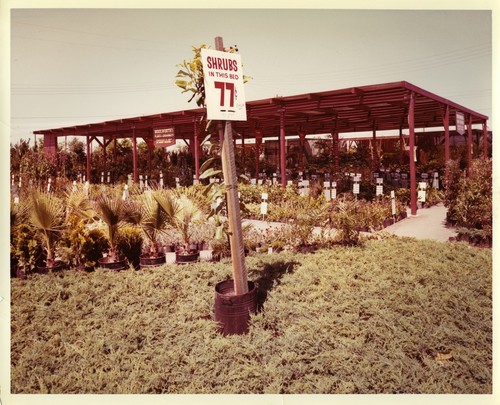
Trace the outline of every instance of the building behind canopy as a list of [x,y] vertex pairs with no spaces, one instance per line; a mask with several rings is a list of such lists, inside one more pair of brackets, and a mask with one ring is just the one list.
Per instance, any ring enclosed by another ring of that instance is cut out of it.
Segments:
[[[233,131],[238,134],[244,151],[245,142],[253,142],[257,157],[263,150],[263,143],[266,139],[277,138],[276,156],[279,161],[280,182],[286,186],[287,158],[287,139],[297,138],[296,154],[299,168],[302,164],[307,135],[330,134],[333,148],[333,159],[335,168],[334,179],[339,173],[339,140],[360,141],[364,139],[379,140],[390,136],[398,138],[408,146],[400,153],[407,153],[409,157],[415,156],[416,134],[420,137],[435,136],[437,132],[444,136],[445,161],[450,159],[450,135],[453,131],[466,135],[467,155],[467,165],[471,165],[473,154],[473,134],[481,139],[483,157],[488,156],[489,150],[487,123],[488,117],[405,81],[356,87],[246,102],[247,121],[233,121]],[[94,141],[102,147],[104,152],[109,144],[121,138],[131,138],[133,146],[133,180],[138,182],[136,142],[142,138],[146,143],[150,152],[156,146],[169,146],[182,139],[189,146],[194,156],[195,168],[195,177],[199,178],[200,156],[200,144],[209,134],[201,123],[205,113],[205,108],[194,109],[59,128],[33,131],[35,135],[44,135],[44,151],[50,154],[56,154],[58,137],[75,136],[86,137],[87,151],[87,179],[90,179],[90,149]],[[416,171],[414,158],[410,158],[411,214],[416,215]],[[373,156],[372,169],[378,167],[377,156]],[[256,159],[255,173],[259,174],[259,160]],[[212,135],[218,136],[215,127]]]

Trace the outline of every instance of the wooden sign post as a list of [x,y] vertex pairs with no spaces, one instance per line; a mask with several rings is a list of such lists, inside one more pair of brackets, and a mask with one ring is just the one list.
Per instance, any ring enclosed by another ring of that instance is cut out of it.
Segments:
[[[249,290],[248,285],[247,271],[245,263],[244,248],[238,192],[238,182],[236,170],[231,120],[246,120],[246,108],[242,89],[243,81],[243,76],[238,55],[223,52],[223,41],[221,37],[215,37],[216,51],[202,52],[203,65],[204,69],[207,110],[207,119],[226,119],[218,122],[218,126],[221,143],[221,156],[227,204],[234,288],[236,295],[246,294]],[[208,96],[215,93],[215,99]]]

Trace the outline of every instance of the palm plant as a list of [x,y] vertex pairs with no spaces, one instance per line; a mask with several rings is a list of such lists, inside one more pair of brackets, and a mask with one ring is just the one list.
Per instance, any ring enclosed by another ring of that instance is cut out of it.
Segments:
[[122,200],[121,196],[116,192],[110,192],[109,194],[103,193],[97,195],[94,199],[93,207],[98,218],[102,220],[106,225],[106,234],[109,244],[109,250],[108,255],[111,261],[118,261],[118,255],[116,244],[118,231],[122,226],[128,222],[137,223],[137,213],[130,204]]
[[[159,189],[153,192],[159,198],[157,199],[151,194],[141,194],[136,201],[138,205],[138,224],[149,243],[149,253],[150,257],[156,257],[158,254],[158,236],[172,225],[172,220],[175,216],[175,208],[171,199],[164,192],[161,196]],[[160,205],[158,199],[162,201],[164,205]]]
[[191,192],[184,192],[187,190],[181,190],[170,193],[158,192],[154,194],[154,198],[162,209],[167,215],[172,226],[180,233],[183,245],[179,253],[184,253],[188,254],[193,230],[192,225],[201,224],[206,220],[206,216],[200,204],[196,199],[196,195]]
[[30,210],[29,217],[29,221],[34,228],[40,233],[43,238],[44,243],[44,247],[46,251],[46,264],[49,268],[55,266],[55,251],[59,237],[64,225],[65,213],[65,208],[60,198],[44,192],[36,191],[31,197],[29,206]]

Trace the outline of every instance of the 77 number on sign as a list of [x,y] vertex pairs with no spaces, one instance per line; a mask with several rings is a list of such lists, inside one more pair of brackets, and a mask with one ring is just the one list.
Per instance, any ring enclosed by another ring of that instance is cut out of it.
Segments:
[[230,107],[234,107],[235,92],[235,88],[234,83],[226,82],[215,81],[214,84],[215,88],[220,90],[220,106],[222,107],[226,105],[225,102],[225,91],[228,90],[229,92],[229,105]]

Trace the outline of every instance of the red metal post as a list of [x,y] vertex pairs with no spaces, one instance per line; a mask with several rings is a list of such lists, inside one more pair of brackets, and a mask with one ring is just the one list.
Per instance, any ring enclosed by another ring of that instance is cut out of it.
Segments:
[[400,155],[400,163],[401,167],[403,165],[404,151],[404,143],[403,130],[401,126],[399,129],[399,139]]
[[132,141],[133,166],[133,179],[134,183],[138,183],[138,179],[137,160],[137,144],[135,131],[135,127],[133,127],[132,130],[132,135],[133,143]]
[[488,137],[487,124],[485,120],[482,125],[483,131],[483,157],[486,159],[488,156]]
[[339,170],[340,172],[339,165],[339,135],[338,131],[335,127],[332,134],[333,146],[334,170],[334,175],[333,177],[335,181],[339,181]]
[[444,126],[445,134],[445,162],[446,162],[451,159],[450,158],[450,139],[449,124],[450,112],[449,105],[446,105],[445,113],[443,122]]
[[300,147],[299,152],[299,169],[300,171],[304,171],[304,159],[306,151],[305,150],[305,139],[306,135],[304,131],[300,131],[299,134],[299,143]]
[[259,173],[259,165],[260,155],[262,140],[263,137],[262,130],[259,129],[255,131],[255,175],[256,179],[258,179]]
[[148,174],[151,178],[152,168],[152,154],[154,147],[154,143],[153,138],[148,138],[146,139],[145,140],[147,145],[148,151]]
[[286,155],[285,132],[285,124],[284,109],[281,109],[280,112],[280,161],[281,183],[282,187],[286,187],[287,182],[286,177]]
[[86,138],[87,147],[86,166],[86,181],[90,182],[89,183],[90,185],[91,169],[91,143],[92,141],[89,135],[87,135]]
[[467,130],[467,166],[468,172],[471,168],[472,164],[472,115],[470,114],[468,115]]
[[[107,165],[107,143],[105,138],[103,136],[103,142],[101,146],[102,146],[103,154],[103,170],[102,170],[104,173],[104,179],[106,179]],[[105,180],[104,181],[105,183]]]
[[378,160],[378,154],[376,136],[376,128],[374,124],[374,127],[372,131],[372,166],[371,170],[373,174],[378,168],[379,163]]
[[410,180],[410,194],[411,196],[410,201],[411,211],[411,215],[416,215],[417,209],[416,170],[414,155],[415,153],[415,119],[414,115],[415,103],[415,93],[411,92],[410,98],[409,109],[408,121],[409,127],[409,146]]

